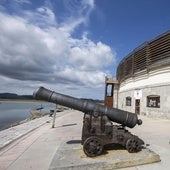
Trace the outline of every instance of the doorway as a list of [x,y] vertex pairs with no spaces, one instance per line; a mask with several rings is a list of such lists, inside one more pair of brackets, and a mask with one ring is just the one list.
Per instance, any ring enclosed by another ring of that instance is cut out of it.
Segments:
[[105,89],[105,106],[113,107],[113,98],[114,84],[112,83],[107,83]]
[[135,113],[139,115],[140,113],[140,101],[141,100],[137,99],[135,101]]

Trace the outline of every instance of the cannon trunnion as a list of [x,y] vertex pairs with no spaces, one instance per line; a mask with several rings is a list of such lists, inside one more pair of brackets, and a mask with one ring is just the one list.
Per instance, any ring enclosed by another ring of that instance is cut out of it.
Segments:
[[[34,98],[37,99],[46,101],[58,104],[78,110],[84,112],[83,124],[82,133],[82,142],[84,152],[87,156],[92,157],[102,154],[105,145],[110,144],[119,144],[126,148],[130,153],[137,152],[141,150],[143,144],[144,144],[143,140],[132,134],[124,127],[126,126],[132,128],[137,124],[141,126],[142,122],[137,116],[137,115],[132,113],[117,109],[97,104],[90,100],[84,100],[65,95],[51,91],[42,87],[41,87],[35,91],[33,95]],[[121,125],[113,125],[113,122],[120,124]]]

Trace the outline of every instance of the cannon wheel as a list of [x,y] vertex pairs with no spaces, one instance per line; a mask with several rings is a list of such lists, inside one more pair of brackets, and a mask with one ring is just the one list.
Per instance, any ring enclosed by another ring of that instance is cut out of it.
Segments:
[[127,149],[129,153],[134,153],[140,151],[140,145],[138,139],[134,137],[131,137],[133,138],[128,139],[126,143],[126,149]]
[[85,154],[89,157],[93,157],[97,156],[101,154],[103,150],[103,144],[101,139],[95,136],[90,136],[92,137],[87,138],[84,143],[83,148]]

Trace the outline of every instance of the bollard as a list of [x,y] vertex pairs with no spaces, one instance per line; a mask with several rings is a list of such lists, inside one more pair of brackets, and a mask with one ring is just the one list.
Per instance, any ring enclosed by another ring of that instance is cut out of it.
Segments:
[[54,110],[53,118],[52,127],[53,129],[55,126],[55,121],[57,109],[57,103],[56,106]]

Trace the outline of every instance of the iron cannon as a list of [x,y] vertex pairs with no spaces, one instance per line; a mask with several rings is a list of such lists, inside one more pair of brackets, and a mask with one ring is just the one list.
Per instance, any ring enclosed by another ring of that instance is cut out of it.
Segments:
[[[98,104],[91,100],[84,99],[80,99],[51,91],[43,87],[39,87],[33,94],[33,97],[38,100],[42,100],[50,102],[71,108],[80,111],[84,113],[82,133],[82,139],[81,144],[82,142],[84,152],[87,156],[92,157],[102,154],[105,145],[112,144],[117,144],[121,145],[127,149],[129,153],[137,152],[141,150],[144,143],[142,139],[130,133],[125,127],[133,128],[137,125],[141,125],[143,120],[138,119],[137,115],[133,113],[110,107],[107,107],[103,105]],[[113,125],[113,122],[118,123],[117,125]]]

